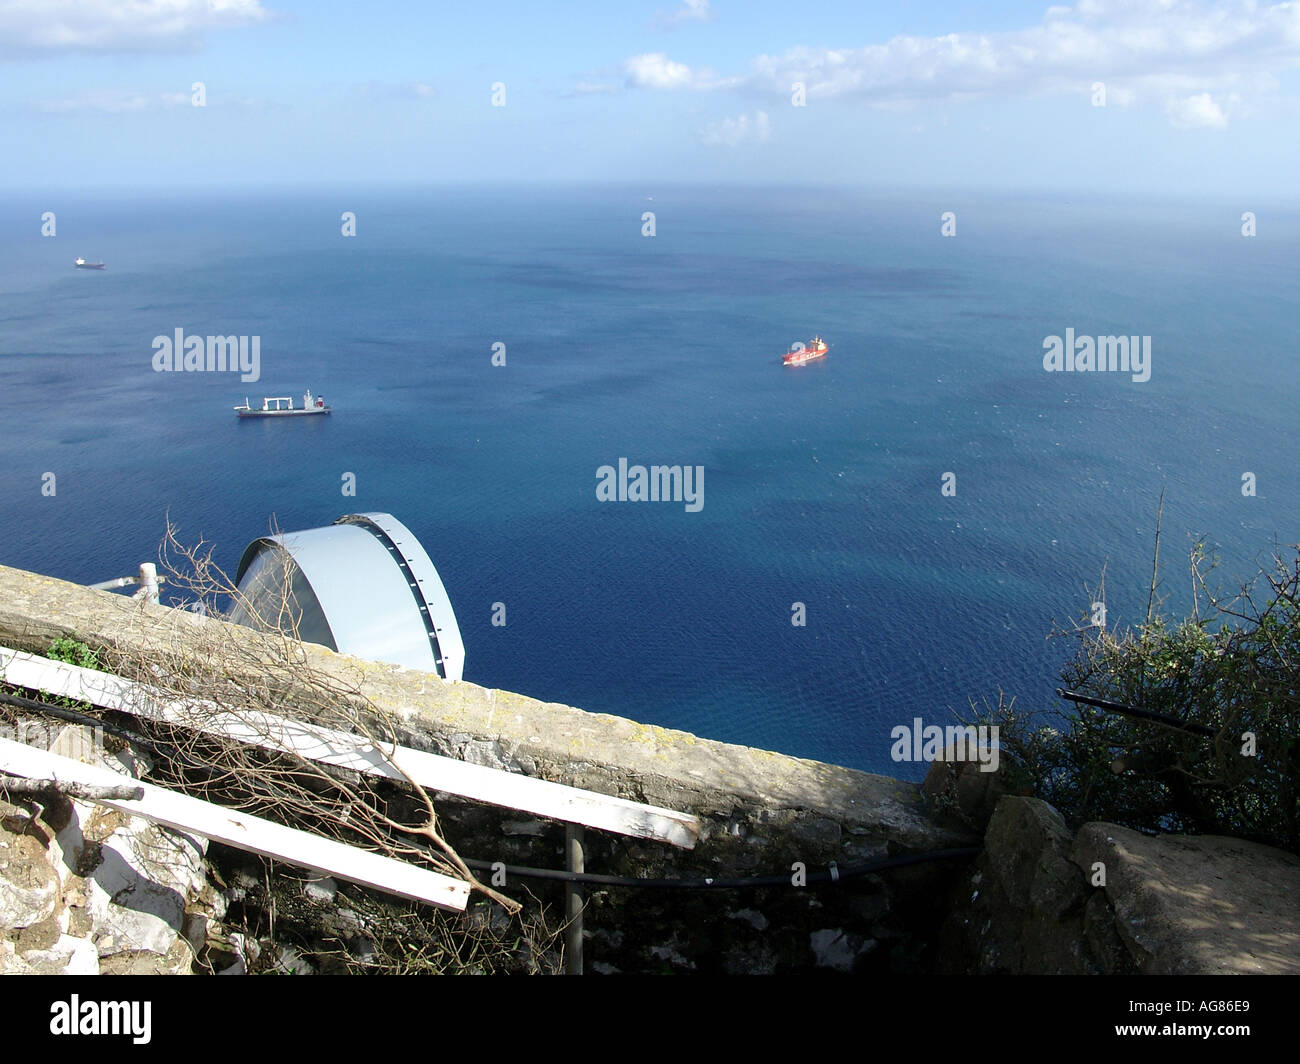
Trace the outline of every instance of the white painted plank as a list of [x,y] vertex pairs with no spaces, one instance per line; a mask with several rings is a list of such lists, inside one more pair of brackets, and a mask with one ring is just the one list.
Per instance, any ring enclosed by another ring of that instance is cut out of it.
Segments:
[[693,848],[699,836],[699,820],[692,815],[402,747],[384,751],[364,743],[361,737],[264,713],[231,714],[206,701],[180,702],[153,688],[116,676],[0,647],[0,668],[10,683],[228,737],[270,749],[289,750],[305,758],[374,775],[403,779],[394,762],[421,786],[562,821],[634,837],[663,841],[682,848]]
[[[441,908],[464,911],[470,890],[466,882],[420,867],[181,794],[143,781],[130,781],[144,789],[144,796],[138,801],[95,799],[98,804],[252,852],[413,900],[428,902]],[[19,776],[103,786],[119,785],[131,779],[101,766],[87,764],[0,737],[0,770]]]

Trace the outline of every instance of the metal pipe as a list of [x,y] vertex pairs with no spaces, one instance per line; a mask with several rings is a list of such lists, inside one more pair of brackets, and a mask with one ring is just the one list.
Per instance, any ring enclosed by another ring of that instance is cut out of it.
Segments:
[[133,596],[154,604],[159,602],[159,581],[155,563],[142,563],[139,568],[138,581],[141,589]]
[[146,569],[150,576],[153,591],[150,601],[158,603],[158,586],[166,582],[166,578],[158,576],[156,570],[156,563],[141,563],[139,575],[123,577],[88,585],[91,589],[104,590],[111,590],[132,585],[142,585],[142,591],[145,585]]
[[1161,724],[1211,739],[1216,733],[1210,728],[1200,725],[1181,721],[1175,718],[1115,702],[1082,695],[1058,687],[1056,694],[1060,697],[1078,703],[1084,704],[1112,712]]
[[[708,890],[737,890],[792,886],[790,872],[745,878],[663,879],[640,878],[505,865],[507,876],[630,888]],[[974,858],[982,852],[981,847],[963,847],[901,855],[879,859],[847,867],[807,872],[806,885],[836,883],[911,865],[946,860]],[[471,868],[492,872],[498,866],[495,862],[468,858],[464,862]]]
[[[565,970],[568,975],[583,975],[583,890],[581,884],[575,881],[566,881],[564,893],[566,925],[565,934]],[[584,831],[583,826],[570,823],[565,827],[565,847],[567,871],[572,875],[585,873],[585,863],[583,847]]]

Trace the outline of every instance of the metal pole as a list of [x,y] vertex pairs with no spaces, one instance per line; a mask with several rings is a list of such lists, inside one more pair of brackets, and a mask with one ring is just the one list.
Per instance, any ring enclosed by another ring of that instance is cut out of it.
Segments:
[[155,563],[140,563],[138,581],[141,588],[136,597],[142,598],[148,602],[156,604],[159,600],[158,578]]
[[[583,890],[580,883],[568,882],[565,886],[565,914],[566,920],[565,943],[565,970],[568,975],[583,975]],[[569,873],[583,873],[585,869],[583,845],[584,839],[584,827],[566,823],[565,840],[566,866]]]
[[1146,720],[1190,733],[1206,737],[1212,737],[1216,734],[1212,729],[1195,723],[1181,721],[1175,718],[1108,700],[1085,696],[1058,687],[1057,692],[1058,697],[1138,719]]

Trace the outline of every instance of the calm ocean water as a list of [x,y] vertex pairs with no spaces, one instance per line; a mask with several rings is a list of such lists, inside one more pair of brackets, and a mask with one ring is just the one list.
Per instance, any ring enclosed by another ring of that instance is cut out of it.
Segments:
[[[208,540],[229,570],[273,516],[285,530],[315,526],[351,511],[390,510],[419,536],[443,576],[465,636],[468,680],[719,738],[915,779],[921,768],[889,761],[889,729],[918,715],[934,724],[1001,689],[1027,707],[1048,707],[1069,643],[1044,637],[1083,611],[1104,567],[1111,624],[1137,619],[1145,608],[1156,503],[1165,488],[1164,589],[1173,610],[1187,606],[1186,547],[1201,533],[1220,548],[1226,585],[1250,573],[1274,543],[1300,542],[1294,341],[1300,218],[1257,206],[1259,237],[1243,239],[1235,207],[869,197],[840,192],[667,188],[267,194],[232,197],[17,198],[0,207],[0,562],[86,583],[126,574],[155,556],[168,512],[185,541]],[[152,339],[180,328],[188,333],[260,335],[262,381],[151,370]],[[1152,336],[1152,379],[1043,372],[1042,341],[1065,332]],[[704,466],[704,506],[597,502],[596,469],[618,461]],[[230,408],[248,396],[299,394],[310,386],[336,408],[330,419],[239,423]],[[818,331],[833,344],[830,358],[794,371],[779,366],[780,352]],[[958,236],[940,238],[939,213],[957,210]],[[72,270],[75,255],[109,262],[104,273]],[[357,212],[357,237],[339,236],[341,211]],[[43,210],[57,212],[57,237],[40,237]],[[657,236],[641,236],[642,211],[657,213]],[[357,497],[341,496],[342,473],[356,474]],[[793,602],[806,604],[807,627],[791,626]],[[1241,495],[1244,471],[1257,475],[1257,497]],[[490,625],[496,601],[507,604],[507,627]],[[57,496],[40,494],[45,471],[57,474]],[[507,366],[490,365],[495,342],[506,344]],[[946,471],[956,473],[956,496],[939,491]]]

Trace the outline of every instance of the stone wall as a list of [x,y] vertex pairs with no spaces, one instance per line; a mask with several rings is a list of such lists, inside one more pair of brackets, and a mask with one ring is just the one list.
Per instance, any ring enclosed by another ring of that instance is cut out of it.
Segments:
[[[703,826],[693,851],[587,831],[587,871],[640,878],[791,876],[796,861],[812,874],[834,863],[840,870],[881,857],[973,845],[978,836],[964,822],[934,818],[918,786],[894,779],[711,740],[462,682],[452,686],[431,675],[346,657],[312,645],[306,650],[311,669],[352,687],[403,722],[405,744],[471,761],[695,814]],[[589,971],[768,972],[810,970],[921,970],[934,964],[933,933],[961,863],[946,860],[828,884],[720,891],[651,890],[616,887],[589,891],[585,925]],[[256,636],[237,626],[0,566],[0,644],[42,653],[54,638],[67,635],[137,660],[143,645],[185,649],[203,631],[219,625],[221,638],[254,647]],[[436,796],[447,835],[464,857],[531,867],[561,868],[563,828],[513,811]],[[559,898],[554,885],[507,881],[505,892],[519,894],[525,886],[545,901]]]
[[[189,974],[221,900],[207,881],[204,859],[207,842],[89,802],[49,793],[0,801],[0,974]],[[51,747],[55,752],[96,762],[129,777],[136,760],[128,753],[111,756],[96,748],[86,728],[63,728]]]

